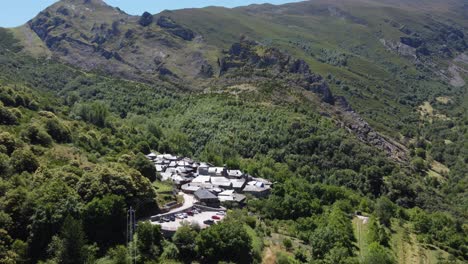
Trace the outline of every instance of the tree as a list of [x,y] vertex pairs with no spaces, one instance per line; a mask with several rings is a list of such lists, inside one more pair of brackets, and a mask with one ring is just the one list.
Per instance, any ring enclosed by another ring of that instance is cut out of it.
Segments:
[[0,125],[14,125],[18,124],[18,121],[15,115],[9,110],[1,105],[0,106]]
[[153,163],[141,153],[138,153],[136,156],[130,163],[131,166],[140,172],[140,173],[151,181],[157,180],[156,179],[156,169]]
[[227,220],[207,229],[202,230],[197,237],[196,242],[198,254],[203,257],[207,262],[223,260],[228,261],[233,261],[239,263],[250,263],[252,257],[251,254],[252,249],[250,237],[244,228],[242,223],[232,220]]
[[30,124],[22,133],[22,137],[29,141],[32,144],[45,146],[46,147],[51,145],[52,143],[52,139],[50,135],[40,127],[34,124]]
[[387,197],[383,196],[378,199],[377,200],[375,207],[375,214],[379,219],[381,223],[388,227],[390,226],[391,222],[391,218],[395,216],[396,208],[396,207]]
[[292,246],[292,242],[289,238],[285,238],[283,241],[283,246],[284,244],[285,249],[289,251],[292,247],[293,245]]
[[10,164],[13,169],[17,172],[20,173],[24,171],[30,172],[31,173],[35,171],[39,167],[39,163],[36,157],[31,151],[32,150],[24,148],[22,149],[18,149],[13,152],[11,157]]
[[427,167],[426,162],[420,157],[415,157],[411,162],[412,165],[415,170],[420,172],[424,171]]
[[95,170],[84,174],[81,178],[77,185],[77,191],[82,196],[85,201],[89,202],[96,197],[102,197],[106,195],[112,194],[124,197],[126,204],[137,204],[142,208],[152,206],[153,208],[157,205],[155,200],[156,196],[156,192],[148,179],[142,176],[138,171],[129,168],[125,165],[119,164],[107,164],[105,165],[97,166]]
[[384,264],[392,264],[396,263],[394,259],[387,251],[384,247],[375,242],[372,242],[368,247],[368,251],[366,255],[362,260],[361,263],[364,264],[377,264],[375,263]]
[[3,145],[6,149],[7,150],[6,154],[10,155],[15,149],[16,147],[15,137],[9,133],[7,132],[2,132],[4,133],[0,133],[0,145]]
[[27,249],[28,251],[28,247],[27,243],[21,240],[15,240],[13,244],[12,245],[12,251],[15,252],[16,257],[15,258],[15,262],[20,264],[24,264],[29,263],[28,254]]
[[107,254],[108,258],[112,261],[113,264],[128,264],[130,261],[130,256],[128,255],[128,251],[126,247],[122,245],[119,245],[109,250]]
[[[161,258],[165,260],[176,259],[180,256],[184,257],[185,260],[186,256],[180,254],[179,250],[175,244],[171,243],[166,241],[163,248],[163,253],[161,254]],[[188,263],[190,263],[189,261]]]
[[146,222],[142,222],[138,224],[137,229],[137,248],[143,260],[153,260],[159,257],[162,252],[162,241],[163,239],[160,226],[151,224],[151,222],[147,221]]
[[368,231],[367,238],[369,242],[376,242],[380,244],[380,245],[387,246],[389,241],[389,237],[384,227],[379,223],[375,217],[370,217],[370,220],[368,226]]
[[0,153],[0,177],[8,174],[10,170],[10,159],[6,154]]
[[84,207],[83,213],[84,225],[87,236],[91,241],[97,242],[101,250],[107,250],[108,248],[117,244],[125,242],[125,216],[126,218],[125,209],[125,201],[123,197],[115,195],[107,195],[101,198],[96,197]]
[[93,124],[100,127],[104,127],[107,125],[109,113],[108,107],[104,104],[99,102],[95,102],[90,104],[75,104],[73,109],[73,113],[76,118],[85,120],[85,121]]
[[[47,182],[34,192],[32,197],[34,204],[34,212],[31,218],[29,244],[29,251],[34,261],[41,257],[44,257],[44,253],[47,246],[51,241],[52,237],[58,233],[62,232],[61,238],[66,238],[69,234],[73,240],[75,235],[63,232],[73,232],[68,229],[78,228],[81,223],[75,223],[79,220],[69,219],[65,225],[64,220],[70,215],[78,215],[81,206],[79,197],[76,192],[60,180],[56,179]],[[82,233],[79,229],[77,232]]]
[[61,255],[62,255],[62,264],[71,263],[69,264],[75,263],[77,264],[85,262],[84,246],[86,245],[86,239],[81,220],[75,219],[69,215],[65,220],[60,233],[60,237],[63,243],[64,250]]
[[48,134],[56,141],[61,143],[66,142],[70,142],[71,140],[71,132],[69,128],[64,125],[56,118],[47,118],[45,122],[45,130],[46,128]]
[[383,177],[382,172],[379,167],[378,167],[374,165],[364,170],[364,174],[366,175],[367,183],[368,183],[370,192],[375,196],[373,197],[377,197],[379,196],[381,192],[381,188],[383,184]]
[[87,259],[85,250],[86,240],[85,235],[82,224],[80,220],[75,219],[69,215],[66,217],[61,229],[59,236],[54,236],[50,245],[49,246],[49,254],[51,254],[56,262],[66,264],[79,264],[84,263]]
[[188,262],[189,261],[196,257],[196,237],[199,234],[188,225],[184,225],[177,230],[172,239],[174,243],[177,247],[180,254],[181,259]]

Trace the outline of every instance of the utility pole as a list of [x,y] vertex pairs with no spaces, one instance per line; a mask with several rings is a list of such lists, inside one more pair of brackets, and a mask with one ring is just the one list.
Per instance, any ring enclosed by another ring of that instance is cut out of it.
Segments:
[[134,236],[136,229],[136,220],[135,213],[136,211],[131,206],[127,212],[127,224],[126,237],[127,247],[129,251],[130,255],[130,263],[132,264],[136,264],[136,241],[133,241]]

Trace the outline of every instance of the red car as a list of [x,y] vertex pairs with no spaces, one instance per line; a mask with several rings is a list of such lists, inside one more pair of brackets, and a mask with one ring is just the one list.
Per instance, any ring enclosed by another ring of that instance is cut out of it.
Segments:
[[194,212],[192,211],[188,211],[186,212],[188,216],[193,216],[194,214]]
[[220,220],[220,217],[216,215],[214,215],[213,214],[212,219],[216,220]]

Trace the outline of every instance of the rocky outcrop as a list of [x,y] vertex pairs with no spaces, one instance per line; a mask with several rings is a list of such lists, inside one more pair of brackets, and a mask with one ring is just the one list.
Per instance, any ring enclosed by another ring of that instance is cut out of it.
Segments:
[[397,53],[403,56],[408,57],[417,58],[417,52],[416,48],[410,46],[401,42],[395,42],[390,40],[380,39],[380,42],[389,50]]
[[343,113],[343,117],[340,122],[341,126],[357,136],[357,138],[367,144],[375,147],[383,151],[391,158],[396,161],[403,162],[408,162],[408,151],[405,146],[377,132],[361,117],[350,108]]
[[165,16],[161,16],[157,21],[157,25],[164,29],[168,32],[185,40],[190,41],[194,39],[195,35],[193,31],[180,25],[175,22],[169,17]]
[[242,37],[240,43],[234,43],[224,57],[218,59],[218,63],[220,71],[220,76],[241,75],[244,77],[266,77],[279,78],[287,82],[289,85],[301,87],[306,90],[311,91],[319,96],[323,102],[330,104],[334,104],[334,96],[326,83],[321,76],[311,72],[309,66],[304,60],[296,59],[274,48],[264,46],[254,41]]
[[141,26],[145,27],[151,25],[149,24],[153,23],[153,17],[150,13],[146,12],[144,12],[142,16],[140,18],[138,22]]
[[416,48],[420,47],[423,43],[423,41],[421,39],[412,37],[400,37],[400,42],[411,47]]

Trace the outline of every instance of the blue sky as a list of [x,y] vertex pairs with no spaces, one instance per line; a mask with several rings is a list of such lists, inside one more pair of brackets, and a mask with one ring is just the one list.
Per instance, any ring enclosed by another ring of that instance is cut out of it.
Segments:
[[[296,2],[299,0],[172,0],[168,1],[164,0],[104,0],[110,5],[119,7],[123,10],[130,14],[136,15],[148,11],[151,13],[157,13],[165,9],[169,9],[169,10],[194,7],[203,7],[213,5],[231,7],[241,6],[256,3],[265,3],[280,4],[290,2]],[[42,10],[57,1],[55,0],[3,0],[0,4],[0,27],[15,27],[23,24],[33,17]]]

